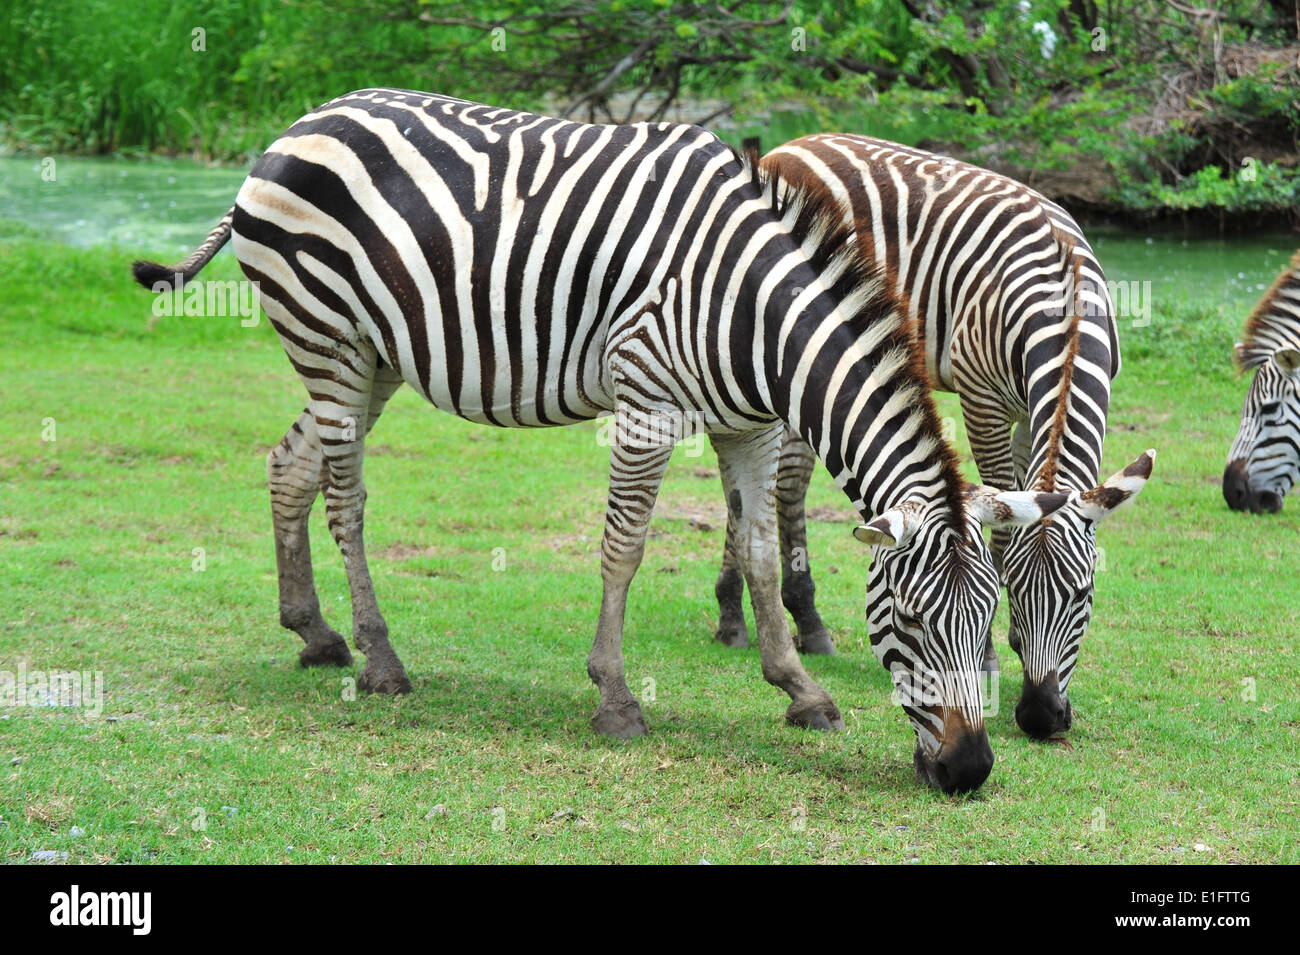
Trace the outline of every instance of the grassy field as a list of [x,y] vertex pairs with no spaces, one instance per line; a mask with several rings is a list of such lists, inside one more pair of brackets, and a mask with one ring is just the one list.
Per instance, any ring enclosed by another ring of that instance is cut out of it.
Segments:
[[[1149,328],[1123,327],[1126,368],[1116,387],[1106,459],[1108,473],[1151,445],[1160,449],[1154,477],[1138,503],[1103,527],[1095,614],[1071,693],[1076,722],[1068,746],[1031,743],[1013,724],[1021,670],[997,621],[1004,680],[990,732],[998,762],[977,796],[950,800],[916,783],[911,768],[912,733],[867,645],[862,609],[868,553],[850,537],[849,506],[824,473],[813,482],[810,536],[821,607],[842,653],[807,664],[847,715],[843,734],[804,733],[784,726],[785,696],[761,680],[757,650],[729,651],[712,642],[714,577],[724,515],[714,459],[679,448],[656,514],[646,560],[632,590],[627,629],[629,684],[646,695],[651,736],[627,743],[596,738],[586,724],[598,698],[583,669],[600,597],[598,548],[607,459],[592,425],[529,434],[468,426],[399,392],[370,440],[367,541],[382,608],[415,687],[407,698],[351,697],[352,670],[300,670],[297,636],[280,629],[264,457],[303,406],[304,393],[269,328],[221,318],[153,318],[148,294],[128,283],[129,252],[75,250],[20,238],[0,242],[3,386],[0,390],[0,670],[102,672],[103,712],[49,706],[0,709],[0,861],[25,861],[44,851],[72,862],[564,861],[569,862],[1298,862],[1300,612],[1294,599],[1299,503],[1268,519],[1228,512],[1217,486],[1246,385],[1226,363],[1242,314],[1209,303],[1157,311]],[[328,620],[350,634],[346,579],[318,507],[313,519],[318,584]],[[233,258],[223,253],[206,278],[235,277]]]

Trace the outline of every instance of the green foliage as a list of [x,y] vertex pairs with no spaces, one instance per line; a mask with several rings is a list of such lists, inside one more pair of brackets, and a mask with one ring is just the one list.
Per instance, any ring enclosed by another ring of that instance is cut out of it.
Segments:
[[240,141],[242,122],[235,119],[244,103],[228,80],[237,67],[248,35],[247,23],[279,5],[270,0],[218,0],[198,6],[148,0],[127,4],[117,0],[87,0],[77,4],[8,4],[0,37],[0,55],[7,67],[0,74],[0,117],[9,144],[57,151],[110,152],[126,149],[207,149]]
[[1226,177],[1218,166],[1204,166],[1175,187],[1157,183],[1129,194],[1126,200],[1135,208],[1182,210],[1220,210],[1234,213],[1300,206],[1300,170],[1284,168],[1272,163],[1248,160],[1245,168]]
[[1300,92],[1297,88],[1293,70],[1276,63],[1263,63],[1257,73],[1242,76],[1214,87],[1207,96],[1208,103],[1227,121],[1243,125],[1257,125],[1274,126],[1285,136],[1289,136],[1292,146],[1300,136]]
[[[1260,62],[1217,86],[1193,94],[1162,129],[1139,129],[1132,119],[1153,113],[1175,75],[1216,76],[1202,22],[1152,0],[1100,5],[1054,0],[983,0],[977,5],[895,0],[804,0],[790,7],[778,0],[721,5],[703,0],[570,0],[548,5],[519,0],[467,4],[460,0],[86,0],[78,4],[5,5],[0,18],[0,141],[9,149],[87,153],[162,151],[246,162],[303,112],[350,89],[379,85],[435,90],[471,99],[601,122],[670,117],[720,126],[729,138],[759,131],[769,145],[793,135],[834,128],[914,142],[937,139],[975,160],[1044,172],[1099,163],[1116,188],[1102,199],[1143,212],[1286,210],[1293,201],[1300,118],[1296,71],[1285,56],[1264,55],[1285,36],[1253,0],[1224,0],[1218,34],[1224,48],[1248,49]],[[1261,146],[1257,179],[1215,182],[1210,168],[1234,169]]]

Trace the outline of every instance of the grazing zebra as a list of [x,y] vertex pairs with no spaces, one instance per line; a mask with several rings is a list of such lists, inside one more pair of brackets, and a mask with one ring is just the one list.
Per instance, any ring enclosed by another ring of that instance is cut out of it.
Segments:
[[1229,452],[1221,489],[1230,509],[1274,513],[1282,509],[1283,499],[1300,475],[1300,251],[1296,252],[1289,264],[1265,294],[1247,320],[1242,343],[1237,344],[1234,351],[1241,370],[1256,369],[1245,400],[1240,427]]
[[[1092,611],[1096,525],[1141,490],[1150,474],[1155,451],[1150,451],[1097,487],[1111,382],[1121,366],[1112,304],[1100,267],[1074,221],[1062,208],[1009,178],[928,152],[858,135],[813,135],[780,146],[762,160],[762,169],[839,204],[845,223],[856,231],[859,254],[868,266],[894,278],[924,338],[927,372],[937,388],[957,393],[981,478],[992,486],[1069,492],[1074,501],[1038,526],[994,534],[994,555],[1008,588],[1011,620],[1010,643],[1023,659],[1025,679],[1015,718],[1024,731],[1039,739],[1069,728],[1073,719],[1066,691]],[[807,445],[791,432],[783,445],[777,487],[785,605],[794,617],[803,650],[834,652],[816,609],[804,524],[804,497],[815,461]],[[744,584],[735,566],[730,530],[717,590],[721,613],[718,639],[733,646],[748,643],[740,601]],[[870,622],[883,615],[875,589],[867,602]],[[990,630],[985,667],[998,668]]]
[[348,664],[347,644],[320,616],[307,539],[308,513],[319,490],[349,577],[356,645],[367,657],[359,687],[397,694],[411,687],[379,610],[363,547],[363,440],[403,381],[436,407],[472,421],[506,427],[562,426],[614,411],[608,505],[601,550],[604,591],[588,671],[601,696],[592,726],[612,737],[642,735],[648,728],[625,680],[622,635],[628,587],[642,557],[649,519],[674,443],[688,433],[709,433],[717,449],[741,566],[751,587],[765,678],[791,695],[787,720],[803,727],[842,728],[840,711],[799,662],[781,607],[772,491],[785,421],[815,447],[866,521],[855,533],[881,551],[871,572],[896,629],[889,665],[926,689],[911,708],[921,776],[949,792],[979,787],[993,763],[977,692],[981,641],[996,604],[997,576],[979,527],[1029,524],[1065,503],[1065,496],[964,487],[927,391],[915,332],[884,283],[844,251],[848,231],[799,189],[767,181],[712,134],[683,124],[586,125],[414,91],[374,89],[341,96],[300,119],[258,160],[238,194],[231,215],[181,267],[136,263],[136,280],[161,290],[192,278],[228,237],[311,401],[268,459],[283,624],[303,637],[302,664]]

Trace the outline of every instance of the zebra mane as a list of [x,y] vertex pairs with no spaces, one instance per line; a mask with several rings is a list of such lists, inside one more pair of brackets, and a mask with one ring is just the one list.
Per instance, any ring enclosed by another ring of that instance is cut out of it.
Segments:
[[[1296,251],[1287,266],[1277,277],[1246,320],[1242,341],[1233,351],[1239,370],[1246,371],[1261,365],[1281,346],[1300,347],[1300,251]],[[1284,290],[1295,286],[1296,304],[1288,308],[1278,308]]]
[[908,392],[913,415],[919,418],[919,445],[928,437],[933,443],[928,453],[937,458],[950,527],[964,536],[967,532],[965,521],[965,485],[957,453],[943,437],[943,425],[933,398],[933,387],[926,366],[923,338],[893,271],[879,267],[872,258],[860,255],[855,228],[846,222],[841,205],[821,180],[811,175],[790,178],[760,164],[757,149],[746,149],[739,157],[767,204],[803,250],[827,287],[833,290],[853,329],[873,332],[873,338],[883,343],[877,353],[886,356],[876,371],[887,368],[895,392]]
[[1053,239],[1068,262],[1070,273],[1069,299],[1063,305],[1069,309],[1070,322],[1066,352],[1061,368],[1061,377],[1044,462],[1035,487],[1045,491],[1056,491],[1061,445],[1067,427],[1072,384],[1079,347],[1080,317],[1083,305],[1080,297],[1083,289],[1082,262],[1073,239],[1061,230],[1049,217],[1048,222]]

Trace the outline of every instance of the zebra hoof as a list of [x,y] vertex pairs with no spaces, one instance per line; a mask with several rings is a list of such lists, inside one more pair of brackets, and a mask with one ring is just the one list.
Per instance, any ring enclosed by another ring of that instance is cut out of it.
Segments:
[[806,637],[800,634],[798,640],[797,648],[801,653],[815,655],[835,655],[835,648],[829,632],[822,628],[813,632]]
[[322,667],[327,666],[346,667],[351,665],[353,660],[347,645],[340,636],[339,641],[323,644],[309,645],[299,652],[299,662],[302,667]]
[[831,700],[827,699],[822,701],[802,702],[792,702],[787,710],[786,719],[789,724],[802,728],[826,731],[839,731],[844,729],[844,723],[838,707]]
[[592,728],[602,736],[623,739],[635,738],[647,735],[649,731],[648,726],[643,717],[639,703],[634,700],[630,700],[623,703],[609,704],[602,702],[591,719]]
[[377,666],[368,663],[358,679],[357,686],[359,690],[385,695],[399,695],[411,692],[411,684],[400,662],[394,662]]
[[743,621],[739,624],[721,623],[715,634],[715,639],[725,646],[735,649],[744,649],[749,647],[749,641],[747,628]]

